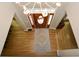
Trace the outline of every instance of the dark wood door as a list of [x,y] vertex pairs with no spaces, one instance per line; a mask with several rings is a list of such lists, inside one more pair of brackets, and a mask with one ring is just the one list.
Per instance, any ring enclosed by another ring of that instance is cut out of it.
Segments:
[[[31,26],[34,28],[48,28],[50,26],[47,24],[49,19],[48,20],[49,15],[51,14],[48,14],[48,16],[44,17],[43,16],[41,13],[38,13],[34,14],[29,14],[33,17],[32,18],[34,24]],[[42,24],[39,24],[37,20],[38,20],[39,16],[42,16],[44,20]],[[53,15],[53,14],[52,13],[52,15]]]
[[[47,27],[48,17],[49,16],[43,17],[42,14],[33,14],[34,21],[35,27],[36,28],[46,28]],[[37,20],[38,20],[39,16],[42,16],[44,20],[42,24],[39,24]]]

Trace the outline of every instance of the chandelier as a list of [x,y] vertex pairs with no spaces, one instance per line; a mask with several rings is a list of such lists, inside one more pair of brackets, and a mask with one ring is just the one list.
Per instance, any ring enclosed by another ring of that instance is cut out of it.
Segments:
[[[23,13],[25,14],[38,13],[42,13],[43,17],[45,17],[49,14],[47,13],[54,13],[57,8],[60,7],[61,7],[61,3],[57,2],[59,3],[53,2],[51,3],[56,7],[52,7],[48,2],[42,2],[44,3],[40,2],[29,2],[27,3],[23,2],[25,3],[21,2],[17,2],[18,5],[22,6],[23,10],[24,10]],[[31,8],[27,8],[32,4],[33,4]],[[34,7],[37,6],[38,4],[39,8]],[[44,5],[44,6],[43,7],[43,5]]]

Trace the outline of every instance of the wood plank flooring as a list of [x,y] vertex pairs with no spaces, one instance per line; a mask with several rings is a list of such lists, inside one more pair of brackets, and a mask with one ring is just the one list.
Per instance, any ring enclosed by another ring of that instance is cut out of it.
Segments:
[[33,49],[34,33],[34,30],[25,32],[26,31],[24,31],[16,24],[17,25],[12,25],[12,26],[9,33],[7,38],[6,41],[4,48],[1,55],[4,56],[37,56],[35,57],[40,56],[57,56],[57,52],[58,48],[60,50],[68,49],[72,49],[77,48],[77,44],[76,44],[74,36],[71,29],[70,24],[67,24],[63,27],[65,28],[54,30],[49,30],[50,42],[51,47],[52,51],[51,52],[41,53],[35,52],[31,49]]
[[65,22],[65,24],[64,28],[60,29],[61,30],[58,30],[57,34],[58,40],[57,38],[58,42],[58,47],[59,45],[58,49],[60,50],[69,49],[73,49],[78,48],[76,43],[75,38],[73,33],[69,22],[67,22],[69,21]]
[[51,52],[41,53],[35,52],[32,50],[33,48],[34,34],[34,30],[25,32],[18,26],[13,25],[11,28],[6,41],[4,48],[2,52],[2,56],[37,56],[35,57],[40,56],[57,56],[57,42],[55,36],[56,32],[55,34],[55,31],[51,30],[49,31],[50,39],[51,44],[50,42],[52,50]]

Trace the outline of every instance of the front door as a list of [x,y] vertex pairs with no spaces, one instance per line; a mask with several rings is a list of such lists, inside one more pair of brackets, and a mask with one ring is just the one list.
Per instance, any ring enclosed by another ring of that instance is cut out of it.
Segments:
[[29,19],[31,19],[32,27],[35,28],[48,28],[50,24],[48,24],[50,17],[49,19],[50,15],[52,15],[51,20],[54,14],[49,14],[45,17],[42,17],[44,16],[40,13],[36,13],[34,14],[30,14],[31,18],[29,16]]

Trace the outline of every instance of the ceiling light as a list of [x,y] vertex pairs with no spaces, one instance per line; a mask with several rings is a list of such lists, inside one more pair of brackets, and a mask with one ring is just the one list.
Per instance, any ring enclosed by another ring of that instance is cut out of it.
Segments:
[[56,3],[57,8],[58,7],[61,7],[61,3],[57,2],[59,3]]

